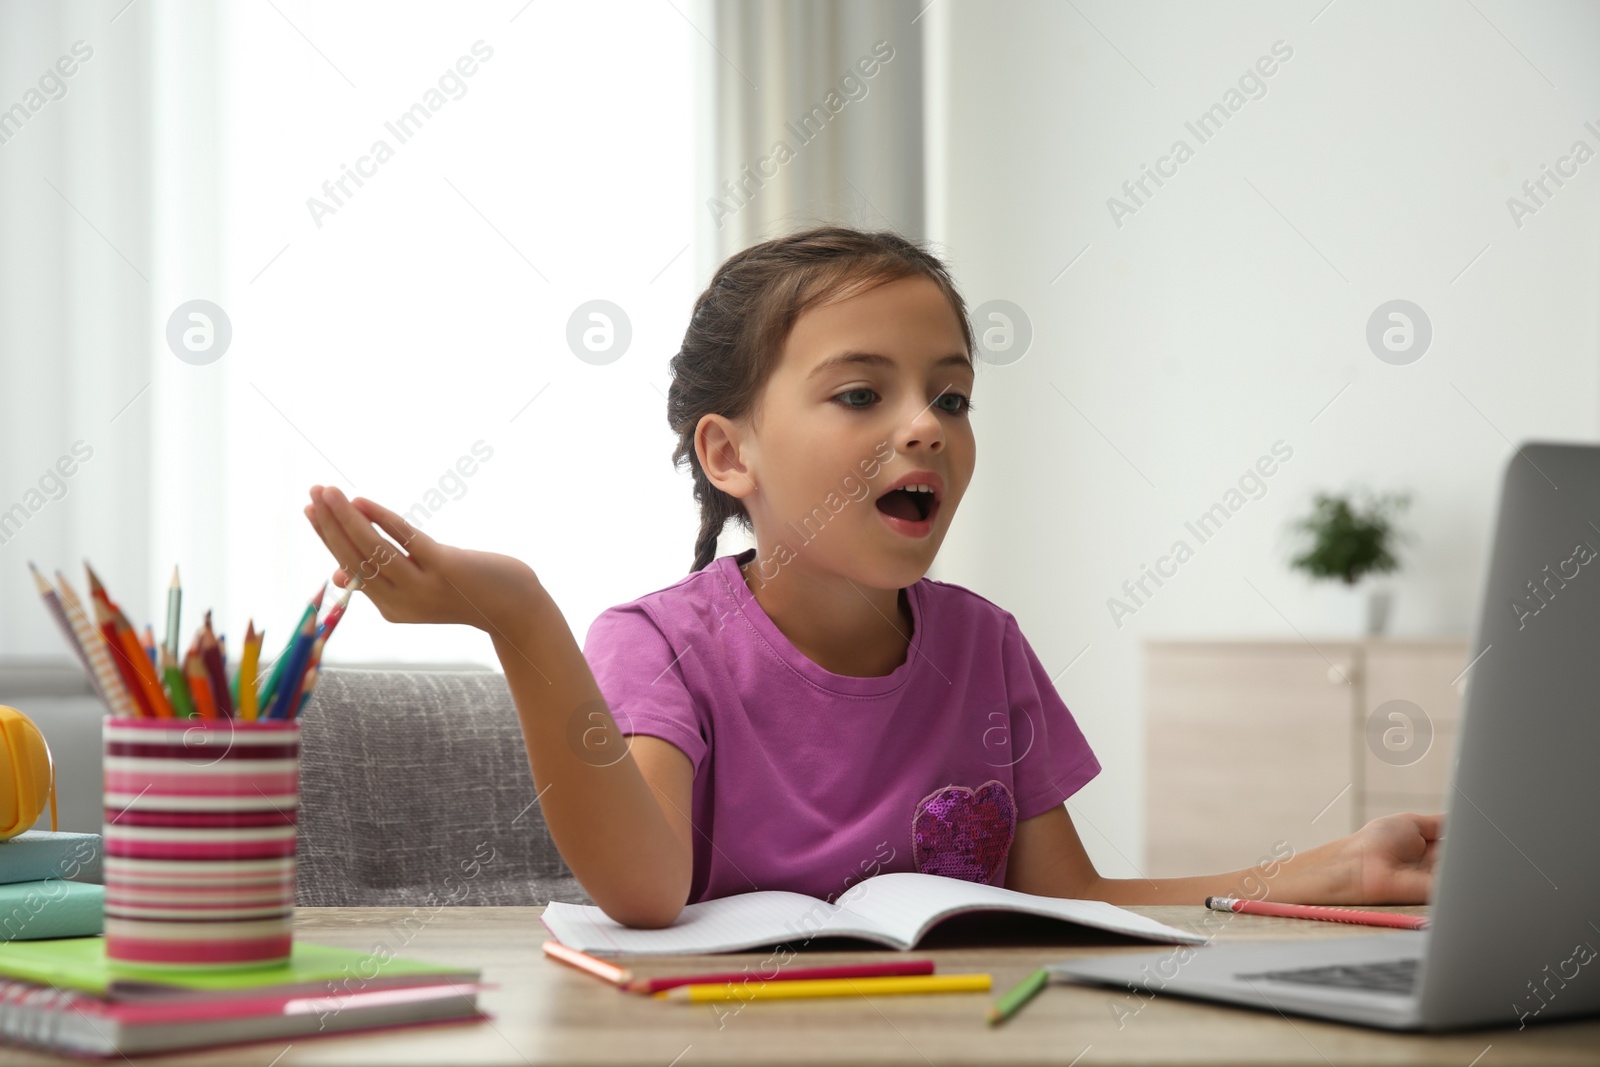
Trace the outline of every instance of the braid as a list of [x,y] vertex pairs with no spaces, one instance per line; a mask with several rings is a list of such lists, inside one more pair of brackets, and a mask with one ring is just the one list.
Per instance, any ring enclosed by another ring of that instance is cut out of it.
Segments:
[[[699,571],[709,564],[715,557],[720,534],[728,518],[744,512],[741,504],[716,488],[701,473],[696,482],[703,482],[712,495],[709,500],[702,496],[702,514],[700,530],[695,545],[695,555],[691,571]],[[697,496],[701,495],[697,484]]]
[[728,519],[737,519],[751,534],[755,532],[743,502],[715,486],[701,467],[695,443],[699,422],[710,413],[737,420],[750,415],[780,357],[788,333],[801,312],[857,282],[881,283],[912,275],[926,276],[940,286],[960,321],[969,353],[976,347],[963,302],[940,259],[893,231],[866,232],[839,226],[823,226],[760,243],[735,254],[718,268],[709,287],[698,296],[681,348],[669,362],[672,378],[668,393],[668,423],[679,438],[672,455],[674,466],[689,466],[701,516],[692,571],[700,571],[715,558],[719,537]]

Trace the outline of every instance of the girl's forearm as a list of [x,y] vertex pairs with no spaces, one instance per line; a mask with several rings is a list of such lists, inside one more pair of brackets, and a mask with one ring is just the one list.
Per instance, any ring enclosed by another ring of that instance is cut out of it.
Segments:
[[610,917],[628,925],[652,927],[672,923],[687,900],[692,871],[691,843],[679,840],[642,773],[627,750],[589,668],[557,606],[540,585],[515,626],[503,622],[490,631],[518,711],[541,810],[556,846],[585,890]]
[[1342,842],[1335,841],[1297,855],[1283,842],[1256,866],[1226,873],[1188,877],[1114,879],[1097,876],[1084,894],[1086,899],[1096,899],[1119,905],[1203,905],[1208,895],[1312,904],[1352,903],[1339,872],[1341,868],[1333,852]]

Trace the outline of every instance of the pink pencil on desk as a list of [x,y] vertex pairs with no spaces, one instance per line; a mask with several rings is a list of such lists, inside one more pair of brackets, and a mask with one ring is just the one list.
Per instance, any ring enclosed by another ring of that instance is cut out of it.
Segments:
[[621,988],[633,978],[630,970],[592,956],[579,950],[573,949],[553,940],[545,940],[542,944],[542,949],[545,955],[583,971]]
[[1206,906],[1213,910],[1264,915],[1412,929],[1427,929],[1428,917],[1323,906],[1303,905],[1213,896],[1206,898]]

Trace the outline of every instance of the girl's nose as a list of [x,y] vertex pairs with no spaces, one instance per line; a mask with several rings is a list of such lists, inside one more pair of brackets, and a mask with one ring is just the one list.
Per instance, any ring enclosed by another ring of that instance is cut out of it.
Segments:
[[944,441],[943,425],[932,405],[937,402],[937,398],[911,413],[908,420],[902,422],[900,429],[898,446],[900,450],[905,451],[915,447],[923,447],[936,451],[942,448]]

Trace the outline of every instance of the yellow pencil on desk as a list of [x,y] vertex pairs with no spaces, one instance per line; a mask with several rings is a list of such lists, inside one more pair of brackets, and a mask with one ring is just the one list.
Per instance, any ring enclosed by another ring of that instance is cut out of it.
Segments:
[[745,985],[726,983],[684,985],[654,993],[654,998],[687,1002],[873,995],[987,991],[992,987],[991,974],[916,975],[866,978],[798,980]]

